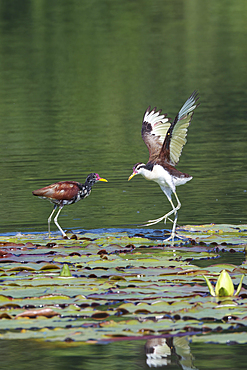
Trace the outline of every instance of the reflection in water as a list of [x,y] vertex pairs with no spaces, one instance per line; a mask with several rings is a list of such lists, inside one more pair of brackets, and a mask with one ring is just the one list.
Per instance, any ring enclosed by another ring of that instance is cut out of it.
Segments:
[[155,367],[166,366],[171,363],[171,356],[170,358],[172,351],[171,346],[173,346],[169,343],[169,339],[163,338],[152,338],[154,339],[147,340],[147,341],[145,345],[145,350],[147,358],[147,365],[150,367]]
[[[137,370],[150,369],[150,367],[159,367],[159,363],[165,370],[180,369],[219,369],[230,370],[234,369],[239,370],[246,369],[246,357],[245,344],[241,344],[224,345],[213,343],[205,343],[189,344],[190,337],[166,339],[166,348],[170,348],[171,356],[161,358],[156,360],[150,355],[148,360],[146,353],[149,341],[140,340],[126,341],[125,340],[106,344],[84,344],[73,342],[43,342],[32,340],[2,340],[0,350],[2,368],[11,370],[18,369],[33,370],[35,364],[42,363],[44,369],[53,370],[63,369],[78,370],[90,370],[99,368],[102,370],[125,369]],[[160,347],[164,347],[161,343]]]
[[155,338],[148,340],[145,345],[145,350],[147,357],[147,365],[150,367],[158,367],[170,365],[179,364],[181,368],[187,370],[192,369],[196,369],[193,364],[193,357],[190,349],[189,342],[187,337],[175,337],[171,338]]

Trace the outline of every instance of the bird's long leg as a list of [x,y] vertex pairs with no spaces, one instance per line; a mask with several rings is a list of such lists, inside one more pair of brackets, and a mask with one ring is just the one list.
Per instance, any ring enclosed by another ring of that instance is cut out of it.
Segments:
[[60,207],[54,219],[54,222],[62,234],[62,236],[66,236],[66,234],[62,229],[58,223],[57,218],[58,220],[58,215],[59,215],[63,207],[64,206],[60,206]]
[[173,224],[172,233],[171,231],[171,236],[167,239],[165,240],[167,241],[171,239],[173,243],[174,241],[174,240],[176,225],[178,216],[178,212],[176,212],[180,209],[181,205],[181,204],[177,195],[175,191],[174,194],[176,198],[177,202],[177,206],[175,208],[171,200],[170,201],[171,205],[172,203],[174,214],[175,212],[175,218]]
[[48,235],[50,239],[50,225],[51,219],[57,207],[57,205],[54,205],[54,207],[48,219]]
[[[172,206],[172,210],[163,216],[157,219],[147,221],[143,226],[150,226],[155,224],[163,220],[165,224],[167,219],[174,224],[174,221],[169,218],[168,216],[169,216],[176,212],[176,208],[173,203],[171,197],[172,196],[167,196],[168,199]],[[179,209],[181,205],[179,201],[179,206],[178,210]]]
[[[181,205],[181,204],[177,195],[175,191],[174,194],[177,201],[177,206],[175,207],[170,196],[168,199],[172,206],[172,210],[163,216],[155,220],[150,220],[144,225],[142,226],[150,226],[164,220],[164,223],[166,223],[166,219],[169,219],[173,224],[171,235],[167,240],[171,240],[170,239],[174,240],[176,225],[178,216],[177,211],[180,209]],[[167,217],[173,214],[175,214],[175,218],[174,221]]]

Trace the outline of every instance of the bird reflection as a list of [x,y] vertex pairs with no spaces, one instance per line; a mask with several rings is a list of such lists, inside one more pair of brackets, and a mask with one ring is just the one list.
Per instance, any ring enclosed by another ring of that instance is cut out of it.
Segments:
[[179,364],[183,370],[198,370],[193,364],[193,357],[190,351],[189,340],[185,337],[174,337],[172,338],[154,338],[147,340],[145,346],[145,350],[147,358],[146,362],[149,367],[157,367],[166,366],[174,364]]

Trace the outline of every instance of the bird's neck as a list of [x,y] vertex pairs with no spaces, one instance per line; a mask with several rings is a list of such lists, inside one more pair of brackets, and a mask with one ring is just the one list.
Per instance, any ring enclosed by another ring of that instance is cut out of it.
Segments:
[[84,185],[83,186],[87,189],[91,191],[91,189],[93,185],[93,184],[87,181],[86,181]]
[[80,192],[80,197],[81,199],[88,196],[91,192],[92,186],[92,184],[86,182],[85,184],[79,184]]
[[150,163],[147,163],[146,165],[141,168],[140,173],[145,179],[149,180],[153,180],[154,173],[153,171],[154,165]]
[[161,166],[156,164],[149,163],[148,162],[146,166],[142,168],[141,172],[140,172],[145,179],[157,182],[160,186],[164,181],[167,182],[167,178],[169,178],[169,176],[166,170]]
[[150,162],[148,162],[143,168],[146,170],[150,171],[151,172],[152,172],[154,167],[154,163]]

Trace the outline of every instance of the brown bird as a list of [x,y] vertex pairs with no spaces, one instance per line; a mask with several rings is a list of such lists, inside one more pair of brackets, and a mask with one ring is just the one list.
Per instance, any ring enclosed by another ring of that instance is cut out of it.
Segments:
[[57,207],[60,207],[54,219],[54,222],[64,237],[66,234],[59,225],[57,220],[60,213],[62,209],[65,205],[69,205],[77,202],[86,197],[90,195],[92,187],[96,182],[101,181],[107,182],[107,180],[101,177],[96,173],[92,173],[88,175],[84,184],[74,181],[62,181],[45,187],[32,192],[33,195],[38,196],[44,199],[47,199],[54,204],[54,208],[50,215],[48,219],[48,232],[50,237],[50,225],[51,219]]
[[[168,218],[173,224],[171,235],[167,240],[172,239],[174,242],[175,230],[178,216],[177,212],[181,205],[176,192],[176,186],[181,185],[192,179],[192,176],[178,171],[175,167],[179,160],[183,147],[186,142],[187,130],[191,122],[193,112],[199,104],[195,104],[199,98],[195,90],[182,107],[172,123],[166,114],[161,114],[161,110],[157,111],[149,106],[144,115],[142,126],[142,137],[149,150],[149,159],[147,164],[141,163],[137,163],[133,168],[133,172],[128,180],[132,179],[135,175],[140,174],[147,180],[152,180],[158,183],[171,204],[172,210],[161,217],[157,219],[148,221],[144,226],[150,226],[164,220],[164,224]],[[177,206],[175,207],[172,201],[172,192],[177,200]],[[173,213],[175,217],[173,222],[169,218]]]

